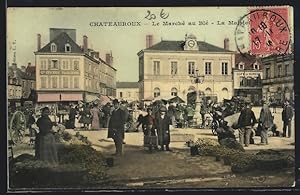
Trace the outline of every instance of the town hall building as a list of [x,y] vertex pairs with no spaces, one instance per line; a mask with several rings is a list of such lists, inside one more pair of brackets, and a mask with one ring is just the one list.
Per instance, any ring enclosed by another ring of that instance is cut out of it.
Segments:
[[[203,41],[198,41],[195,35],[190,34],[185,36],[185,41],[170,41],[164,40],[156,44],[152,45],[153,35],[147,35],[146,40],[146,48],[138,52],[139,62],[139,100],[148,99],[149,97],[166,96],[178,96],[187,101],[187,93],[198,90],[204,93],[205,96],[215,96],[220,103],[224,99],[230,99],[233,95],[233,79],[232,70],[235,65],[235,57],[234,52],[229,50],[229,39],[224,39],[224,48],[218,47]],[[193,77],[195,74],[204,75],[204,79],[203,83],[195,83]]]

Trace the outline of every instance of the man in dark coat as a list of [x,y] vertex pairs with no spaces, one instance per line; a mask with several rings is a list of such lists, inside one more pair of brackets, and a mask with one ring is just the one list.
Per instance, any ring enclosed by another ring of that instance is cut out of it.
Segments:
[[242,110],[238,120],[239,134],[239,141],[241,145],[244,145],[245,143],[245,147],[248,147],[250,143],[250,139],[252,130],[255,123],[257,123],[257,121],[254,113],[251,109],[251,107],[250,103],[246,103],[246,108],[245,108]]
[[293,117],[293,110],[288,101],[287,100],[284,104],[283,110],[282,113],[283,129],[283,137],[286,137],[286,129],[288,126],[288,136],[290,139],[291,135],[291,121]]
[[75,118],[77,113],[74,105],[72,104],[70,108],[69,115],[69,124],[71,129],[74,129],[75,127]]
[[172,123],[171,118],[166,114],[167,110],[165,107],[161,107],[155,118],[155,126],[157,130],[158,136],[158,141],[162,151],[164,151],[164,146],[166,146],[166,151],[171,151],[169,147],[170,141],[170,134],[169,125],[173,124]]
[[267,103],[263,101],[263,106],[260,113],[259,122],[260,123],[262,128],[261,131],[261,144],[268,144],[268,132],[271,128],[273,124],[273,117],[270,110],[268,105]]
[[108,128],[108,138],[112,138],[114,141],[116,149],[116,151],[115,155],[121,156],[122,154],[123,143],[124,135],[125,114],[124,110],[120,109],[120,107],[119,103],[117,99],[116,98],[113,102],[114,109],[110,118]]
[[143,120],[144,124],[143,124],[145,127],[144,134],[148,136],[154,135],[154,127],[153,129],[155,122],[155,117],[153,116],[151,108],[147,108],[147,114],[148,115],[144,116]]

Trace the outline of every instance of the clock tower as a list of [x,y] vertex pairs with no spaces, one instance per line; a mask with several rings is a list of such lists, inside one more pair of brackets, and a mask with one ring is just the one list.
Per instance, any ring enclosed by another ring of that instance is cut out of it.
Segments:
[[189,50],[194,51],[200,50],[199,49],[197,43],[197,39],[195,35],[191,34],[187,35],[186,33],[185,39],[184,50],[189,51]]

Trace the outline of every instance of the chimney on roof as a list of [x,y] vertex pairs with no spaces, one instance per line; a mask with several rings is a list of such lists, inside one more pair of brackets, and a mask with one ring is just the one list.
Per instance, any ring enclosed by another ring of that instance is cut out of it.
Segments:
[[37,34],[37,50],[40,50],[41,48],[41,34]]
[[106,63],[112,66],[113,66],[113,58],[112,53],[106,53],[106,60],[105,58]]
[[83,37],[83,51],[84,53],[88,53],[88,38],[85,34]]
[[106,53],[106,63],[110,65],[111,65],[111,58],[110,53]]
[[229,50],[229,38],[225,38],[224,41],[224,48],[225,50]]
[[146,35],[146,48],[148,48],[152,46],[153,44],[153,35]]
[[94,57],[98,59],[99,59],[99,52],[94,52]]

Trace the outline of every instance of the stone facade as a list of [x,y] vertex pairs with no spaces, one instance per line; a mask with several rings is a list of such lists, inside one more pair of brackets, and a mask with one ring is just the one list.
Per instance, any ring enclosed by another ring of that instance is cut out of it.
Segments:
[[36,61],[36,84],[38,96],[38,102],[54,101],[85,101],[89,102],[98,98],[100,94],[112,96],[115,96],[116,90],[116,69],[112,67],[112,65],[99,58],[99,55],[91,55],[96,53],[87,48],[87,36],[84,36],[84,44],[83,49],[79,46],[71,39],[67,33],[62,32],[45,46],[36,52],[35,51]]
[[139,99],[139,87],[137,82],[117,82],[117,95],[117,99],[124,100],[125,100],[130,103],[131,102],[140,100]]
[[234,95],[237,96],[242,97],[246,97],[248,101],[249,100],[256,105],[260,105],[261,104],[262,94],[262,88],[263,70],[263,66],[260,59],[250,55],[242,55],[238,53],[236,53],[235,58],[236,65],[234,69],[233,70],[233,81]]
[[[139,84],[140,88],[139,101],[150,97],[163,96],[177,95],[186,101],[187,99],[187,93],[198,89],[208,96],[217,96],[217,100],[230,99],[233,95],[232,68],[234,68],[235,62],[234,53],[228,50],[223,49],[204,42],[197,41],[195,36],[186,36],[185,41],[164,41],[143,50],[138,53],[139,61]],[[204,75],[204,82],[196,84],[191,77],[198,72],[199,75]]]
[[285,99],[294,101],[294,54],[288,54],[286,55],[275,55],[262,58],[262,61],[264,65],[263,74],[264,75],[262,83],[263,83],[263,98],[267,100],[273,98],[281,102],[285,100]]

